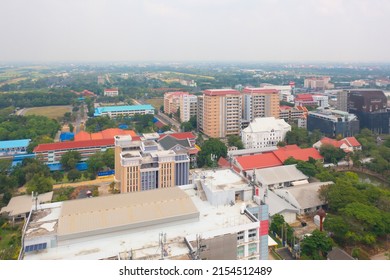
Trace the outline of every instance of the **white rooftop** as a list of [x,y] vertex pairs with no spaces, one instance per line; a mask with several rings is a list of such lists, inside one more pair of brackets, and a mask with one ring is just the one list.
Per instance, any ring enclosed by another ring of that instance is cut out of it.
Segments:
[[248,182],[247,182],[240,176],[236,173],[230,169],[218,169],[214,170],[204,170],[194,171],[192,174],[196,177],[204,180],[209,188],[213,191],[219,191],[231,189],[240,189],[244,188],[248,186]]
[[169,254],[168,258],[188,254],[188,249],[184,242],[184,237],[195,234],[200,234],[205,238],[223,233],[232,233],[238,231],[237,227],[248,229],[254,228],[258,226],[258,222],[253,222],[245,215],[240,214],[241,204],[222,206],[213,206],[206,201],[202,200],[196,190],[192,186],[183,190],[199,211],[199,221],[179,221],[175,223],[160,224],[157,226],[146,226],[141,228],[121,231],[113,231],[94,236],[59,242],[58,247],[52,248],[48,248],[42,251],[32,254],[26,254],[23,259],[83,259],[87,260],[100,259],[115,257],[120,253],[132,252],[134,259],[159,259],[161,250],[159,247],[159,233],[166,233],[168,250]]
[[270,132],[273,130],[277,130],[275,131],[282,130],[291,130],[291,126],[283,119],[276,119],[273,117],[266,117],[262,118],[256,118],[250,123],[248,127],[242,131],[247,133],[254,132]]

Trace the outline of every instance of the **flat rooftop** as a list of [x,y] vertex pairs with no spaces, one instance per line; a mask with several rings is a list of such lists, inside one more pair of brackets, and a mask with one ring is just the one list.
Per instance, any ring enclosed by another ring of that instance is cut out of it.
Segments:
[[[159,246],[159,239],[160,233],[166,234],[166,242],[168,254],[167,258],[174,258],[180,256],[186,256],[189,251],[184,241],[184,237],[196,234],[202,234],[202,237],[206,238],[222,232],[236,232],[237,226],[241,225],[247,228],[253,228],[257,226],[259,222],[253,222],[245,215],[240,214],[241,205],[237,204],[230,206],[213,206],[206,201],[201,200],[197,190],[192,187],[188,187],[182,191],[195,206],[199,213],[199,219],[196,221],[178,221],[174,223],[160,224],[156,226],[151,225],[136,229],[109,232],[99,235],[60,242],[56,248],[48,248],[42,251],[32,254],[26,254],[24,258],[28,260],[36,259],[61,259],[65,260],[76,259],[82,259],[89,260],[110,258],[131,253],[134,259],[159,259],[161,250]],[[96,208],[103,207],[96,203]],[[83,199],[79,201],[90,200],[88,199]]]
[[220,169],[216,170],[198,170],[191,172],[195,178],[204,180],[209,188],[213,191],[221,191],[231,189],[240,189],[244,188],[248,186],[248,182],[242,177],[237,174],[230,169]]

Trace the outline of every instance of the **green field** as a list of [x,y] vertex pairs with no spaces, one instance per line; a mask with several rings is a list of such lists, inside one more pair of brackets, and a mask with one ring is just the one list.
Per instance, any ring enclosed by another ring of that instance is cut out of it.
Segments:
[[162,98],[154,98],[152,99],[146,99],[144,102],[144,103],[152,105],[155,109],[159,110],[160,108],[164,103],[164,99]]
[[39,107],[27,108],[24,114],[25,115],[38,115],[45,116],[49,118],[56,119],[63,116],[66,112],[71,112],[71,106],[47,106],[45,107]]

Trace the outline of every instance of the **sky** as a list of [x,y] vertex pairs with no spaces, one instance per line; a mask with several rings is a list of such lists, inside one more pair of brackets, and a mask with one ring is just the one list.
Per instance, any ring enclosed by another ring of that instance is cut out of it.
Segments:
[[92,61],[101,62],[117,61],[129,62],[136,61],[208,61],[285,62],[292,61],[345,62],[390,62],[390,1],[386,0],[33,0],[0,0],[0,62],[19,61]]

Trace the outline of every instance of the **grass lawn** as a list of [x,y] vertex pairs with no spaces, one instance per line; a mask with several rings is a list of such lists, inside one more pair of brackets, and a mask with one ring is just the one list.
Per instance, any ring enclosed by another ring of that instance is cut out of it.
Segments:
[[47,106],[45,107],[39,107],[27,108],[25,114],[26,115],[38,115],[45,116],[49,118],[56,119],[63,116],[66,112],[71,112],[71,106]]
[[156,109],[159,110],[160,108],[164,103],[164,99],[162,98],[155,98],[151,99],[146,99],[144,102],[151,105]]

